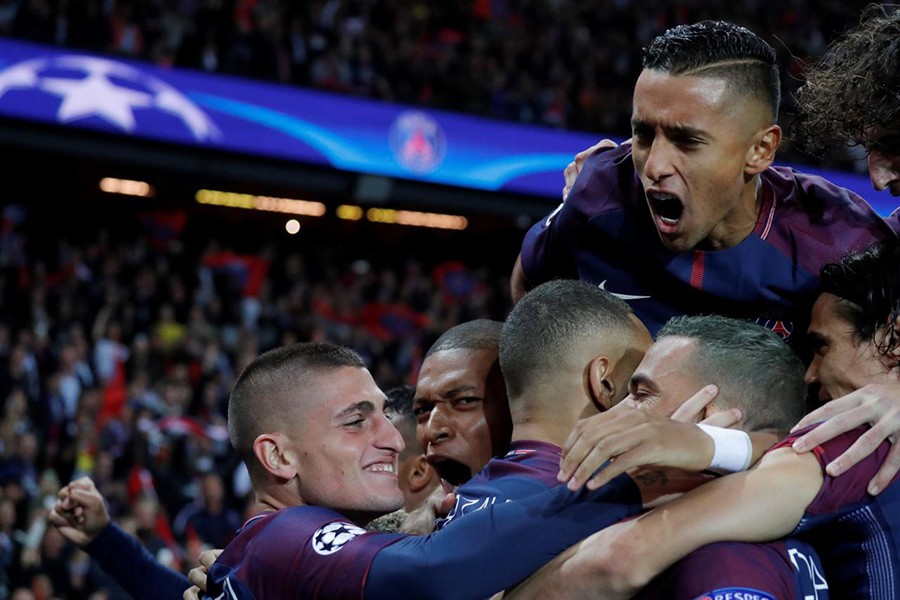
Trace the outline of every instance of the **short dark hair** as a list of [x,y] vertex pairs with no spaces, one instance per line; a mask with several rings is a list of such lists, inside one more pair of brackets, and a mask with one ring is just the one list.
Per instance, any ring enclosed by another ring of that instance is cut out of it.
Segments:
[[681,316],[670,319],[658,332],[657,339],[673,336],[688,338],[694,342],[694,350],[689,360],[691,366],[705,383],[714,383],[720,387],[719,400],[724,406],[741,408],[745,416],[744,428],[749,431],[773,430],[786,432],[803,417],[806,406],[806,386],[804,380],[804,365],[794,351],[772,331],[750,321],[714,315],[701,316]]
[[[900,238],[891,237],[875,243],[863,250],[846,255],[839,262],[826,264],[821,271],[821,292],[832,294],[840,299],[836,306],[837,315],[852,325],[854,338],[858,343],[871,342],[881,356],[889,357],[897,353],[900,340],[894,323],[900,315]],[[883,330],[886,334],[883,338],[877,334]]]
[[385,405],[385,412],[404,439],[405,448],[401,455],[401,459],[410,454],[419,452],[416,437],[416,428],[417,422],[413,410],[413,404],[415,393],[415,387],[408,384],[402,384],[384,391],[387,398]]
[[317,393],[310,376],[317,372],[345,367],[367,368],[359,354],[348,348],[324,342],[308,342],[277,348],[263,353],[244,368],[231,390],[228,407],[228,427],[230,440],[237,453],[245,462],[252,473],[255,463],[252,445],[257,436],[273,423],[281,419],[291,411],[297,410],[296,404],[288,401],[300,395]]
[[900,127],[900,9],[870,3],[862,12],[856,25],[832,43],[821,58],[806,70],[806,81],[796,93],[797,116],[791,127],[791,138],[804,150],[815,155],[825,154],[835,143],[863,144],[869,147],[878,140],[867,140],[867,131],[884,127]]
[[724,78],[734,92],[742,95],[755,97],[771,110],[772,122],[777,121],[780,101],[780,80],[776,54],[773,47],[748,29],[726,21],[705,20],[694,24],[675,26],[653,39],[649,46],[643,48],[643,68],[665,72],[674,75]]
[[456,349],[476,350],[489,349],[498,350],[500,333],[502,322],[486,319],[477,319],[456,325],[447,330],[439,337],[425,354],[424,359],[437,352]]
[[518,397],[535,382],[551,376],[558,368],[559,360],[581,339],[600,339],[604,336],[633,333],[635,325],[630,308],[627,303],[593,284],[576,280],[552,280],[533,288],[515,305],[504,323],[500,340],[500,365],[510,398]]

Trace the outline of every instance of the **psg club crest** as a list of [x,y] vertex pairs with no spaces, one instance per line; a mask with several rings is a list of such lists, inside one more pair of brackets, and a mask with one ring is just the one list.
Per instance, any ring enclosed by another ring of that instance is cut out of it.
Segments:
[[391,148],[396,158],[404,167],[418,174],[428,173],[439,167],[445,157],[446,149],[446,139],[443,130],[437,121],[424,112],[418,111],[406,111],[398,116],[391,126],[389,133],[389,140]]
[[0,71],[0,112],[8,114],[34,114],[36,106],[44,109],[48,120],[64,124],[75,124],[112,130],[127,134],[161,128],[172,129],[174,134],[199,142],[219,139],[220,132],[205,113],[185,95],[169,84],[132,66],[112,60],[80,55],[63,55],[50,58],[38,58],[18,62]]
[[765,313],[756,319],[757,324],[771,330],[784,340],[789,340],[793,332],[794,326],[793,321],[784,318],[784,315]]
[[312,543],[313,548],[317,554],[325,556],[330,555],[338,551],[348,542],[359,535],[366,533],[366,530],[352,524],[343,522],[335,522],[324,526],[316,531],[313,536]]

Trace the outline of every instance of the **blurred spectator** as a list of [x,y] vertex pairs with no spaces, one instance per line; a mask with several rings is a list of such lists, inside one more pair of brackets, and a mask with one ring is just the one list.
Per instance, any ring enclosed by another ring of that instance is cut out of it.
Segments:
[[[723,4],[712,0],[643,2],[554,0],[448,3],[425,3],[418,0],[315,0],[298,4],[284,0],[200,0],[193,2],[82,1],[53,3],[46,0],[23,0],[19,2],[0,2],[0,34],[145,59],[164,66],[179,66],[308,86],[332,91],[453,110],[552,127],[587,130],[608,135],[629,135],[631,86],[638,73],[641,46],[670,26],[712,18],[729,20],[749,28],[780,49],[786,121],[807,59],[819,56],[826,44],[849,24],[866,3],[802,0],[775,5],[757,0]],[[846,165],[854,161],[845,153],[830,160]],[[781,157],[789,157],[790,147],[785,147]]]
[[185,506],[176,516],[173,523],[173,532],[185,543],[195,539],[206,548],[223,548],[241,525],[242,520],[239,512],[227,505],[224,486],[221,476],[214,472],[199,475],[199,492],[194,502]]

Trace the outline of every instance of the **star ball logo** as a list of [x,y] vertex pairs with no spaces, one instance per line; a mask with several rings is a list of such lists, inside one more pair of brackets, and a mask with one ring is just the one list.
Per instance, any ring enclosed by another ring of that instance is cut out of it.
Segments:
[[348,542],[359,535],[366,533],[366,530],[352,524],[343,522],[333,522],[319,529],[314,533],[312,543],[313,548],[316,553],[323,556],[332,554],[338,551]]
[[[143,116],[157,111],[180,121],[180,127],[196,141],[213,141],[219,138],[220,132],[204,112],[179,91],[163,81],[122,63],[100,58],[76,55],[64,55],[51,58],[30,59],[12,65],[0,71],[0,111],[15,108],[35,114],[34,105],[41,103],[35,93],[61,98],[54,116],[57,122],[67,124],[93,118],[98,119],[117,130],[130,134],[136,131]],[[153,129],[149,123],[140,129]]]
[[392,151],[399,162],[409,170],[421,174],[428,173],[436,169],[443,161],[446,151],[446,140],[444,132],[439,123],[426,113],[419,111],[406,111],[398,116],[392,124],[389,133],[389,140]]

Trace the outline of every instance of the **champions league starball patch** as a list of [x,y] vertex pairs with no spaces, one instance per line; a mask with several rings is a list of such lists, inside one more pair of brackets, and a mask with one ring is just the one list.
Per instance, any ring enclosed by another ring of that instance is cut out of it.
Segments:
[[715,590],[697,597],[695,600],[777,600],[774,596],[761,591],[748,588],[730,587]]
[[312,539],[312,546],[316,553],[323,556],[332,554],[338,551],[348,542],[359,535],[366,533],[366,530],[352,524],[343,522],[335,522],[324,526],[315,532]]
[[446,141],[444,132],[439,123],[429,115],[421,111],[406,111],[398,116],[391,126],[389,133],[389,140],[390,146],[397,160],[406,168],[415,173],[421,174],[433,171],[442,163],[446,153]]

